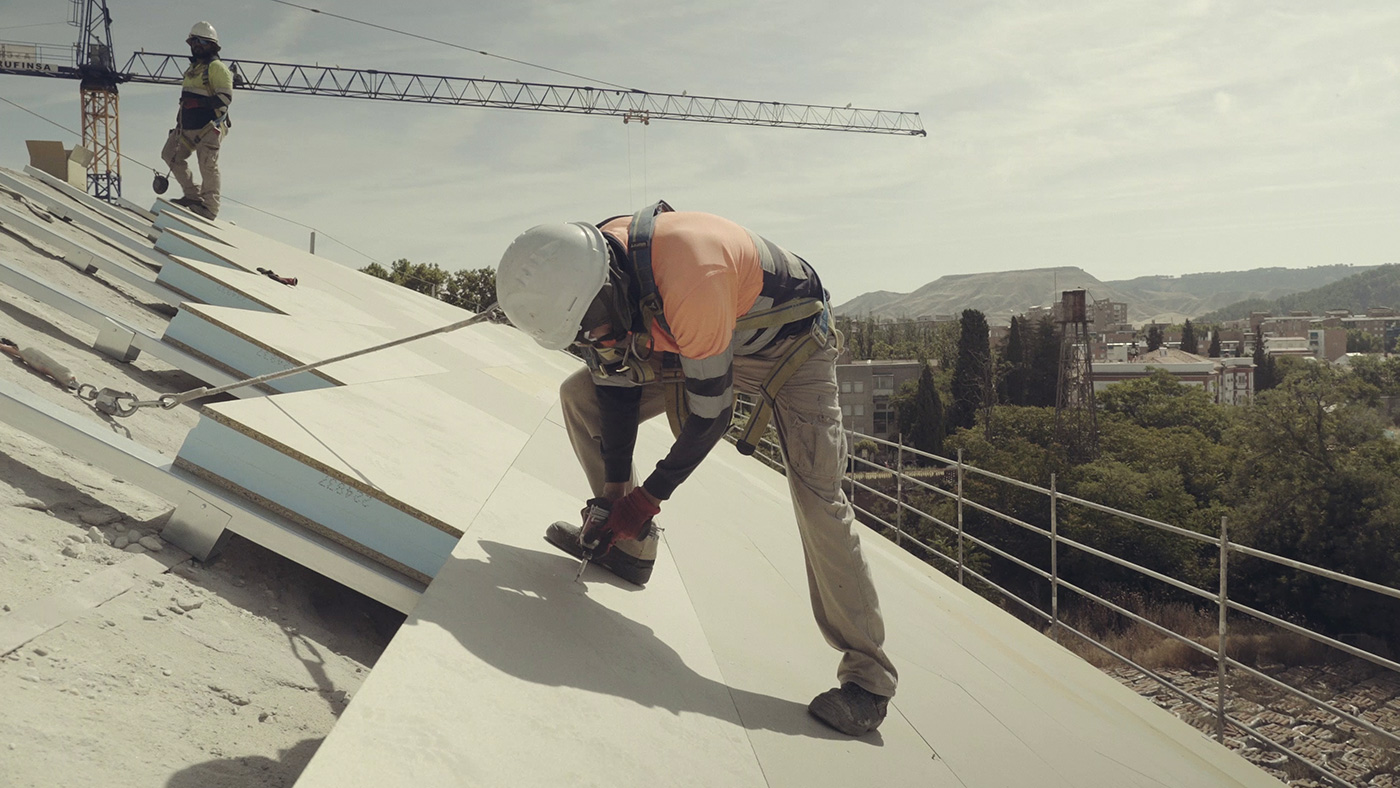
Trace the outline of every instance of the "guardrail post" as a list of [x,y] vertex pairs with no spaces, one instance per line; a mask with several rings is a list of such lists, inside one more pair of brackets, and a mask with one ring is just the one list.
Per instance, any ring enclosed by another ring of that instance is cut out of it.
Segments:
[[964,564],[964,517],[963,494],[964,465],[963,460],[963,449],[959,447],[957,458],[957,518],[958,540],[957,548],[958,552],[957,565],[958,580],[961,585],[965,585],[963,572]]
[[896,510],[895,514],[896,544],[902,544],[903,533],[902,524],[903,501],[902,492],[904,476],[903,467],[903,460],[904,446],[902,440],[902,433],[900,433],[898,439],[896,474]]
[[1052,473],[1050,481],[1050,528],[1051,538],[1050,553],[1051,587],[1052,633],[1059,625],[1058,612],[1058,536],[1057,513],[1057,475]]
[[1227,662],[1228,654],[1228,564],[1229,546],[1227,524],[1227,518],[1222,515],[1220,527],[1219,548],[1219,620],[1217,657],[1218,671],[1217,706],[1217,740],[1223,744],[1225,736],[1226,724]]

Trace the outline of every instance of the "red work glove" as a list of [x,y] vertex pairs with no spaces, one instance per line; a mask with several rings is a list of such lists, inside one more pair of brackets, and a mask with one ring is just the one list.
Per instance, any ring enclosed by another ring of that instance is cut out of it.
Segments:
[[593,556],[598,557],[607,553],[615,541],[622,539],[636,539],[642,536],[650,519],[660,512],[659,505],[653,504],[640,487],[612,503],[611,509],[608,519],[600,524],[595,523],[586,527],[581,536],[581,542],[585,546],[596,543],[591,549]]

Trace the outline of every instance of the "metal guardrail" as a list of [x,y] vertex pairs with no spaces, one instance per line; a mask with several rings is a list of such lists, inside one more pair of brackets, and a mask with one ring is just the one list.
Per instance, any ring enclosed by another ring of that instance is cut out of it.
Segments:
[[[1149,677],[1165,689],[1215,714],[1217,739],[1224,743],[1227,729],[1233,726],[1264,746],[1286,755],[1323,779],[1345,788],[1361,788],[1322,763],[1316,762],[1229,713],[1231,691],[1227,676],[1235,670],[1369,733],[1394,746],[1400,746],[1400,733],[1383,729],[1372,722],[1266,674],[1229,656],[1230,612],[1242,614],[1400,674],[1400,663],[1277,617],[1229,598],[1228,572],[1232,555],[1248,556],[1399,600],[1400,590],[1230,541],[1227,518],[1222,516],[1218,538],[1058,492],[1054,474],[1049,489],[970,466],[958,458],[941,457],[872,436],[847,430],[849,444],[867,440],[894,450],[897,466],[891,469],[850,453],[852,468],[865,467],[895,476],[896,495],[892,497],[846,473],[853,501],[857,488],[896,506],[896,522],[892,523],[865,508],[856,509],[865,519],[894,530],[898,542],[906,539],[954,566],[960,584],[970,575],[1050,625],[1051,629],[1068,632]],[[1216,590],[1204,589],[1066,537],[1058,532],[1061,506],[1079,506],[1217,548],[1219,559],[1219,584]],[[1059,572],[1061,549],[1075,549],[1175,588],[1215,606],[1218,611],[1218,638],[1214,650],[1062,578]],[[1153,670],[1131,660],[1085,632],[1068,625],[1059,614],[1061,590],[1116,612],[1215,661],[1217,668],[1215,701],[1195,696]],[[1050,548],[1050,568],[1048,572],[965,532],[964,512],[970,508],[1046,538]],[[972,474],[1046,496],[1050,527],[1046,529],[1026,522],[964,496],[964,482]],[[1046,611],[967,567],[966,547],[970,542],[1050,582],[1050,611]],[[948,498],[956,503],[957,523],[948,523],[905,502],[907,485]],[[957,556],[947,556],[907,531],[902,520],[907,514],[933,524],[956,538]],[[906,455],[933,461],[957,473],[953,491],[905,474]]]
[[[1232,671],[1254,679],[1398,747],[1400,735],[1229,656],[1230,612],[1241,614],[1400,674],[1400,663],[1284,620],[1229,598],[1228,577],[1231,555],[1255,558],[1400,600],[1400,590],[1230,541],[1227,518],[1222,516],[1218,538],[1059,492],[1053,474],[1049,489],[971,466],[956,458],[941,457],[883,439],[847,430],[849,463],[845,481],[854,504],[857,489],[895,506],[895,522],[890,522],[866,508],[855,506],[863,521],[893,530],[897,544],[913,548],[950,568],[961,585],[970,577],[1050,626],[1047,635],[1064,630],[1146,676],[1170,692],[1214,715],[1217,740],[1223,743],[1230,728],[1291,759],[1324,780],[1345,788],[1360,788],[1322,762],[1315,761],[1229,713],[1232,697],[1229,678]],[[1218,609],[1218,630],[1215,648],[1208,647],[1060,577],[1060,550],[1080,551],[1184,592]],[[1065,506],[1081,507],[1215,548],[1220,563],[1217,589],[1202,588],[1069,538],[1059,533],[1060,511]],[[1060,596],[1063,591],[1117,613],[1216,662],[1215,700],[1199,697],[1061,619]],[[1049,529],[1029,523],[964,496],[964,482],[973,475],[1047,497]],[[1050,551],[1048,572],[965,530],[965,514],[970,508],[1046,539]],[[1049,612],[975,571],[966,560],[971,545],[1010,562],[1050,583]],[[929,460],[955,472],[950,490],[906,474],[906,456]],[[949,523],[907,502],[910,490],[939,495],[955,504],[956,522]],[[955,555],[949,555],[913,535],[905,525],[906,517],[929,523],[955,540]],[[897,461],[894,469],[857,456],[852,445],[865,439],[893,450]],[[894,497],[856,478],[863,467],[895,481]],[[781,471],[783,459],[777,443],[765,438],[755,456]],[[736,407],[735,424],[742,424],[753,403],[742,396]]]

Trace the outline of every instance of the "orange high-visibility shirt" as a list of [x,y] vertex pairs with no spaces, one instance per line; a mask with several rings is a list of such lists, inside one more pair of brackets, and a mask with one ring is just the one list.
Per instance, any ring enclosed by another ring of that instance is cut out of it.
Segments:
[[[654,324],[651,330],[655,348],[693,359],[705,359],[723,352],[731,343],[737,318],[751,310],[764,284],[761,259],[748,232],[742,226],[716,215],[698,212],[665,212],[656,217],[652,245],[652,271],[672,335]],[[627,247],[631,216],[611,220],[601,228]]]

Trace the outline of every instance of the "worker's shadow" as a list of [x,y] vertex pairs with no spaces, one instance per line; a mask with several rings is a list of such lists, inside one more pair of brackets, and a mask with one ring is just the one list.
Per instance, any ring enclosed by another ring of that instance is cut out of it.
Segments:
[[[456,604],[420,604],[414,616],[445,629],[476,657],[496,669],[521,679],[544,685],[573,687],[628,699],[647,707],[667,709],[674,714],[703,714],[751,729],[765,729],[788,735],[848,740],[808,715],[805,703],[734,688],[697,673],[647,625],[629,619],[592,599],[584,585],[573,582],[578,562],[556,553],[483,540],[477,543],[488,553],[489,560],[451,558],[438,575],[451,574]],[[591,566],[585,578],[589,583],[622,582]],[[859,740],[878,745],[882,742],[877,731]]]

